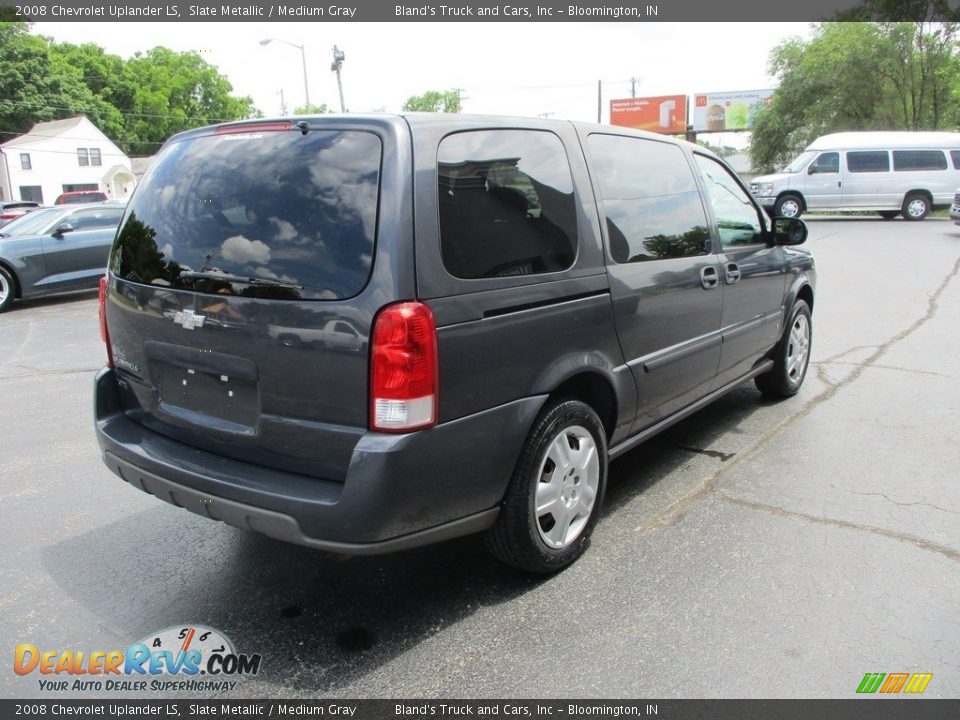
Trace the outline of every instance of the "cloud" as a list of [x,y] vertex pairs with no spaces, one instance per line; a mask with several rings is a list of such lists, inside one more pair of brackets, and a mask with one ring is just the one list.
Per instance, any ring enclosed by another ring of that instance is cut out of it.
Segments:
[[270,216],[269,221],[274,230],[274,239],[282,242],[291,240],[297,237],[298,234],[296,228],[288,221],[276,217]]
[[299,284],[297,279],[286,274],[282,275],[282,276],[265,267],[257,267],[254,272],[255,276],[268,279],[271,279],[290,284]]
[[258,240],[250,240],[242,235],[228,237],[221,245],[221,255],[226,260],[243,264],[249,263],[264,264],[269,263],[271,251],[266,244]]

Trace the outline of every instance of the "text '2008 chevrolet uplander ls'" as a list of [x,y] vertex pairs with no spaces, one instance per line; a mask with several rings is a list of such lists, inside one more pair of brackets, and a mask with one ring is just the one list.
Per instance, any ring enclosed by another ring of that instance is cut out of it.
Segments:
[[565,122],[459,116],[417,115],[307,118],[227,124],[179,134],[165,145],[130,202],[114,246],[101,294],[101,327],[111,362],[96,378],[96,425],[105,463],[129,484],[194,512],[291,542],[347,554],[392,551],[481,531],[493,553],[510,564],[536,572],[560,569],[584,552],[603,499],[608,461],[749,378],[768,396],[792,396],[804,379],[809,355],[815,274],[811,254],[795,248],[807,235],[801,220],[769,220],[734,173],[706,150],[667,138],[616,128]]

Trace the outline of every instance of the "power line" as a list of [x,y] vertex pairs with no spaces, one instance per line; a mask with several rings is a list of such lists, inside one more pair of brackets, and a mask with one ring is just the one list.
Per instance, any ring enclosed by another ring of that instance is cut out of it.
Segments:
[[[87,109],[73,107],[49,105],[39,101],[19,101],[0,99],[0,108],[9,105],[28,108],[39,108],[55,110],[62,110],[77,113],[99,114],[102,109],[91,108]],[[183,116],[129,112],[120,111],[114,107],[118,114],[125,117],[136,117],[177,120],[194,120],[206,123],[229,122],[239,118],[215,118],[195,116]]]

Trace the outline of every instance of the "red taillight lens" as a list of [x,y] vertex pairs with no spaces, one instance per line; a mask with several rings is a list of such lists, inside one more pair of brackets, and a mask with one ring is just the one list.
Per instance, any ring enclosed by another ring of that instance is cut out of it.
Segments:
[[100,335],[106,347],[107,359],[109,367],[113,368],[114,364],[111,345],[106,320],[107,277],[105,276],[100,278],[99,283],[99,310],[98,308],[99,319]]
[[407,302],[389,306],[382,310],[375,320],[371,344],[370,429],[380,431],[403,432],[430,427],[436,424],[438,412],[438,374],[436,326],[433,314],[427,305],[417,302]]

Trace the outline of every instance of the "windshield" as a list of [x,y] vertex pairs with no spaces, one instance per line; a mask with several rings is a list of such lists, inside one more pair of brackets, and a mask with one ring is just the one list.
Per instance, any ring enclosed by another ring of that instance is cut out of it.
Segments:
[[804,169],[818,153],[814,151],[805,151],[784,169],[784,173],[797,173]]
[[46,228],[52,224],[56,218],[64,214],[64,210],[55,208],[45,208],[28,213],[0,228],[0,235],[10,237],[43,234]]
[[131,201],[111,259],[111,269],[119,276],[135,282],[201,291],[278,299],[338,299],[356,295],[366,283],[372,264],[379,190],[381,143],[377,136],[367,131],[258,131],[253,127],[250,132],[205,136],[172,144],[160,153]]

